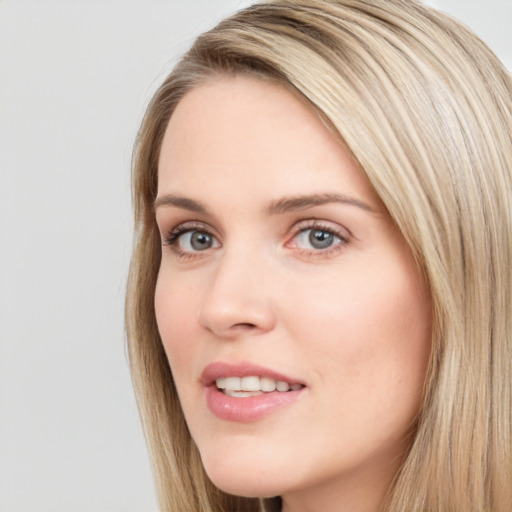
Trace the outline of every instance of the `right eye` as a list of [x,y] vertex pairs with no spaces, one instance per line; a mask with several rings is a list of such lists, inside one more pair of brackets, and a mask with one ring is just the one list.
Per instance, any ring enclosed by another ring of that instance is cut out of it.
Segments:
[[181,255],[190,255],[194,253],[205,251],[209,249],[220,247],[218,240],[209,232],[203,229],[196,229],[184,227],[182,228],[179,227],[170,234],[169,238],[164,241],[164,244],[169,246],[177,253]]
[[180,249],[186,252],[203,251],[217,246],[218,244],[215,238],[210,234],[206,232],[196,231],[188,231],[179,236],[177,242],[180,247]]

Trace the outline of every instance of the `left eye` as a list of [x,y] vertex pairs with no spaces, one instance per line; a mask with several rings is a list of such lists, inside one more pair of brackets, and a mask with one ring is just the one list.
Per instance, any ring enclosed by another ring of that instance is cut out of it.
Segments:
[[296,243],[298,247],[308,249],[325,250],[344,241],[342,239],[331,231],[319,228],[312,228],[301,231],[296,237]]

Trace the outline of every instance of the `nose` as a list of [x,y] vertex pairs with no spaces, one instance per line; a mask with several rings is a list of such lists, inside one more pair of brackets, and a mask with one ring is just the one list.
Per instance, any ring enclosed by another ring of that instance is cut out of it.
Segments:
[[271,297],[271,291],[269,285],[269,276],[261,264],[257,264],[254,257],[249,257],[247,253],[223,258],[213,272],[210,286],[206,289],[199,313],[199,322],[202,327],[210,331],[220,338],[233,339],[243,335],[252,334],[260,334],[271,331],[275,327],[276,321],[276,316]]

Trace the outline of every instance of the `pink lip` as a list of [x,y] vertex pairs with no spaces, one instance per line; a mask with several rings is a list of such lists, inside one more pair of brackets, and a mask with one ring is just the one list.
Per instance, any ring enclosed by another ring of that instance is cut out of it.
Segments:
[[216,362],[207,366],[202,372],[200,381],[206,389],[206,401],[209,409],[218,418],[229,421],[246,423],[259,420],[282,406],[288,405],[295,401],[304,390],[304,388],[295,391],[281,392],[276,391],[259,395],[241,398],[231,397],[218,390],[215,382],[216,378],[231,376],[239,377],[252,376],[268,377],[277,380],[285,381],[291,385],[303,383],[267,368],[249,363],[232,364],[223,362]]

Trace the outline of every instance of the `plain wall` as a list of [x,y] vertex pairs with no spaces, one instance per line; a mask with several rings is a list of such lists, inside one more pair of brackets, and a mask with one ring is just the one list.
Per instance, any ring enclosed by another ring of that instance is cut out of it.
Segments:
[[[0,447],[0,510],[6,512],[155,512],[156,504],[147,454],[133,397],[124,346],[123,315],[124,290],[131,246],[130,164],[132,144],[147,101],[174,62],[197,34],[245,2],[231,0],[0,0]],[[435,5],[457,15],[481,35],[512,70],[512,0],[435,0]]]

